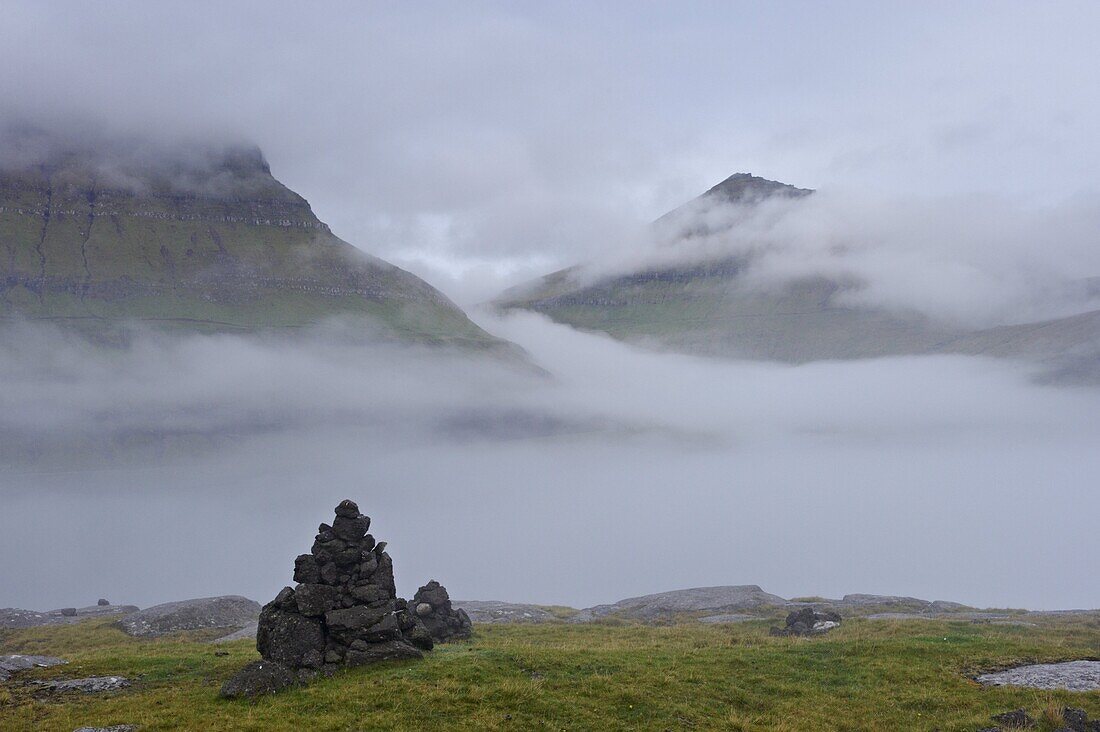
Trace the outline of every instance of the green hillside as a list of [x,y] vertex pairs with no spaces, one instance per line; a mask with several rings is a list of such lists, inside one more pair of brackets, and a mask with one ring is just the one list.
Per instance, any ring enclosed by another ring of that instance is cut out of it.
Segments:
[[234,148],[135,155],[114,148],[76,149],[54,147],[31,163],[0,169],[0,317],[61,322],[93,330],[134,321],[176,328],[211,330],[247,330],[304,327],[334,316],[361,317],[362,327],[381,337],[492,348],[504,343],[484,332],[442,294],[412,274],[366,254],[336,237],[313,213],[307,201],[275,180],[258,148]]

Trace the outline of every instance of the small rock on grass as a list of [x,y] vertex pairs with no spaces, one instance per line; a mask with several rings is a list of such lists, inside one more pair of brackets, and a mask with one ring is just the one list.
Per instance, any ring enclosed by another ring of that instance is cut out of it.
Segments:
[[298,679],[291,670],[279,663],[262,659],[252,663],[242,669],[223,685],[220,694],[223,698],[253,698],[274,693],[299,683]]
[[138,728],[134,725],[126,724],[103,727],[82,727],[78,728],[73,732],[135,732]]
[[992,720],[1005,727],[1012,729],[1034,728],[1036,724],[1035,720],[1028,715],[1026,711],[1022,709],[1018,709],[1012,711],[992,716]]
[[44,668],[68,663],[65,659],[47,656],[15,654],[11,655],[0,655],[0,681],[6,681],[12,673],[32,668]]
[[1062,710],[1062,716],[1065,727],[1073,732],[1089,732],[1089,723],[1087,711],[1078,708],[1064,707]]

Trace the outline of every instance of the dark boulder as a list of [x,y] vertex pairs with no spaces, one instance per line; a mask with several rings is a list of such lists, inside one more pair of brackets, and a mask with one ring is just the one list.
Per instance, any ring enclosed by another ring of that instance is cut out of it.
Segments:
[[337,517],[348,518],[355,518],[362,515],[357,504],[349,499],[344,499],[335,509],[335,513]]
[[293,577],[295,582],[308,584],[321,583],[321,575],[320,566],[311,554],[304,554],[297,557],[295,561],[295,568]]
[[299,613],[306,616],[321,616],[331,610],[338,605],[341,598],[341,594],[339,588],[317,583],[299,584],[295,589],[295,600]]
[[323,656],[326,646],[326,637],[322,621],[317,618],[307,617],[291,611],[281,609],[273,602],[266,605],[260,615],[257,633],[257,649],[265,659],[283,664],[293,669],[304,667],[314,668],[320,665],[317,659]]
[[1002,726],[1014,729],[1034,728],[1036,724],[1035,720],[1028,715],[1026,711],[1022,709],[1018,709],[1012,711],[992,716],[992,720]]
[[333,532],[338,538],[347,542],[358,542],[363,539],[367,532],[369,527],[369,520],[364,516],[351,517],[337,516],[332,525]]
[[97,600],[97,606],[108,606],[111,604],[110,603],[107,599],[101,598]]
[[840,625],[842,616],[834,612],[818,611],[811,607],[805,607],[787,614],[784,628],[772,627],[769,633],[774,636],[804,636],[821,635]]
[[357,647],[350,648],[346,655],[346,663],[350,666],[365,665],[381,661],[394,660],[419,659],[423,657],[422,652],[405,641],[388,641],[380,643],[365,643]]
[[249,664],[239,671],[222,686],[220,694],[223,698],[254,698],[275,693],[298,683],[296,675],[283,664],[267,660],[261,660]]
[[1089,732],[1089,721],[1087,712],[1079,708],[1063,707],[1062,712],[1063,723],[1066,727],[1074,732]]
[[331,611],[325,614],[325,622],[331,632],[354,634],[379,622],[387,615],[387,609],[374,608],[364,605],[357,605],[350,607]]

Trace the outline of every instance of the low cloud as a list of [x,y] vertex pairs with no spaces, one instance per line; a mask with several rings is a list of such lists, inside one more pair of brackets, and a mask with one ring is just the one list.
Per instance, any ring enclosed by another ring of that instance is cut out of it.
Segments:
[[1082,196],[1053,205],[1008,197],[966,196],[894,198],[850,192],[820,191],[802,200],[775,199],[752,205],[695,203],[645,230],[635,230],[578,273],[578,281],[585,284],[604,277],[656,268],[688,266],[730,258],[745,263],[743,286],[769,287],[794,279],[819,276],[856,285],[843,296],[848,304],[919,312],[936,319],[975,326],[1031,321],[1100,308],[1100,255],[1097,233],[1100,229],[1100,199]]
[[[354,497],[373,518],[375,534],[391,543],[400,591],[408,593],[433,576],[459,597],[590,604],[683,586],[755,583],[783,595],[889,592],[1000,606],[1062,607],[1095,603],[1092,591],[1068,557],[1100,551],[1089,523],[1099,508],[1090,478],[1100,470],[1100,391],[1036,387],[1018,364],[962,358],[911,358],[798,366],[727,362],[643,351],[522,314],[481,324],[527,348],[552,378],[455,355],[311,337],[296,341],[231,336],[139,336],[126,348],[105,350],[63,333],[35,328],[5,331],[0,352],[0,429],[4,439],[0,549],[6,557],[34,552],[35,561],[4,566],[0,605],[42,608],[81,604],[101,596],[142,605],[194,596],[236,592],[266,600],[288,580],[293,560],[340,499]],[[1044,542],[1019,541],[1032,532],[1043,532]]]
[[16,117],[0,117],[0,172],[7,174],[56,174],[59,170],[88,176],[97,188],[107,188],[142,194],[226,196],[234,199],[254,197],[285,199],[293,195],[273,184],[262,152],[253,144],[227,136],[200,138],[182,135],[130,132],[108,126],[100,118],[87,118],[33,121]]

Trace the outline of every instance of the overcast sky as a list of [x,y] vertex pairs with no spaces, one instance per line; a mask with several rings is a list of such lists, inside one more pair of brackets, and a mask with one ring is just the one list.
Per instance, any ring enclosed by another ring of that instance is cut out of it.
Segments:
[[263,147],[277,176],[309,199],[320,217],[350,242],[415,270],[464,303],[491,295],[497,287],[592,256],[627,231],[690,198],[733,172],[747,171],[806,187],[938,196],[979,191],[1055,203],[1096,192],[1095,171],[1100,168],[1100,66],[1095,41],[1100,5],[1090,2],[644,3],[565,4],[408,3],[46,2],[6,2],[0,27],[0,94],[7,112],[38,119],[90,119],[127,129],[254,140]]
[[[490,331],[523,345],[553,380],[338,342],[282,343],[215,336],[138,339],[126,350],[104,352],[53,331],[0,333],[0,459],[1,557],[39,546],[46,516],[52,550],[9,565],[0,581],[0,606],[65,607],[103,596],[142,604],[231,591],[271,598],[316,524],[343,497],[357,497],[393,546],[403,593],[433,575],[466,597],[590,604],[683,586],[751,582],[786,595],[897,592],[990,605],[1097,606],[1097,583],[1082,562],[1097,556],[1100,391],[1037,387],[1021,364],[955,358],[895,359],[788,366],[711,361],[638,349],[524,314],[501,319],[474,312]],[[643,225],[737,171],[822,190],[794,213],[773,217],[781,202],[761,205],[733,235],[696,239],[704,254],[768,246],[762,277],[854,272],[866,280],[869,303],[992,322],[1062,304],[1052,294],[1069,279],[1100,274],[1100,136],[1100,2],[647,3],[595,4],[128,2],[8,2],[0,9],[0,118],[202,142],[254,141],[263,148],[276,176],[303,195],[341,238],[415,271],[465,305],[486,300],[505,286],[581,260],[634,259]]]

